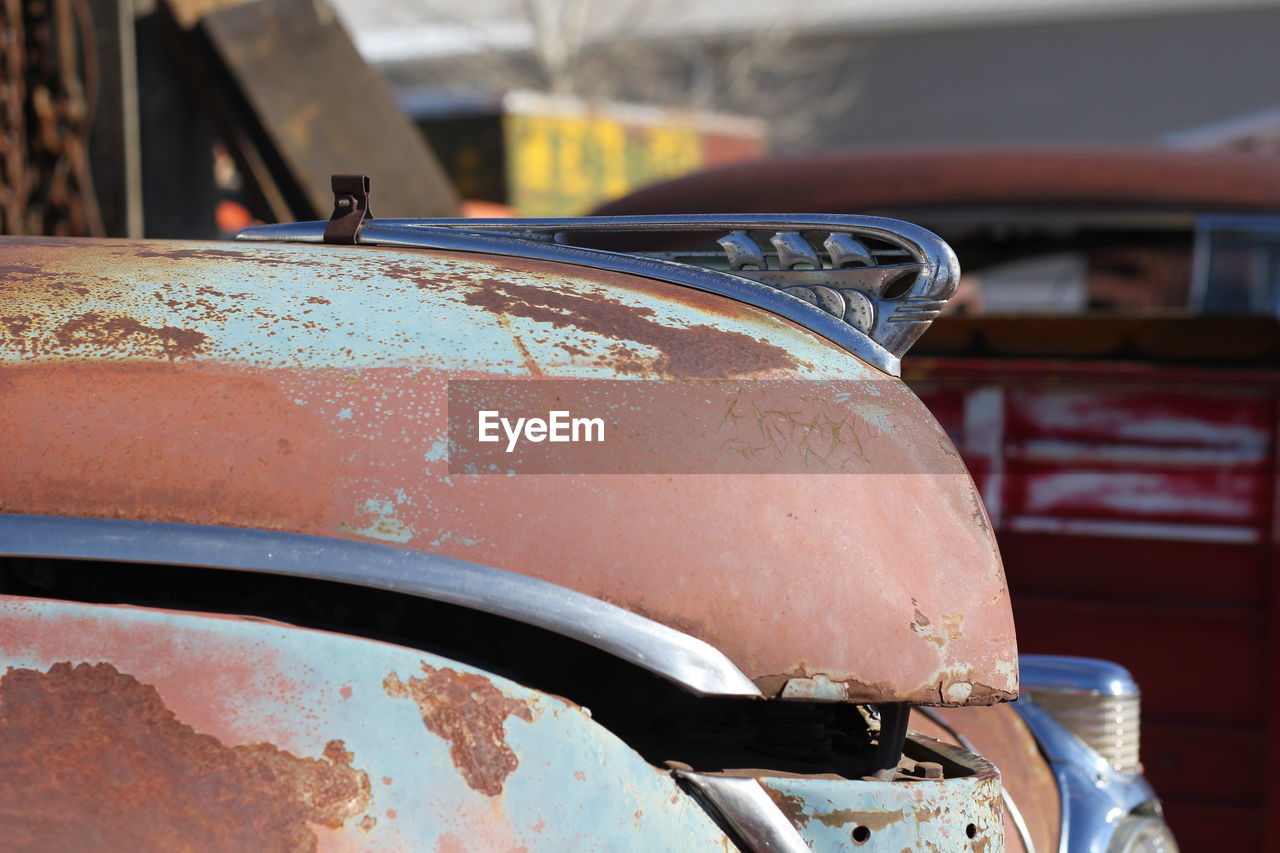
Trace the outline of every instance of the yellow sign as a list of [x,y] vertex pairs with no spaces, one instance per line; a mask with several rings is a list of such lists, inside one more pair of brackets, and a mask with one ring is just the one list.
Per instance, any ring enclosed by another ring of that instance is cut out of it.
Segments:
[[[708,136],[726,135],[708,132],[701,126],[707,117],[673,111],[645,110],[641,120],[621,109],[616,115],[606,111],[584,109],[559,111],[508,110],[502,118],[506,150],[508,201],[522,216],[579,216],[603,202],[648,184],[694,172],[713,164],[716,158],[708,156]],[[750,130],[747,148],[761,153],[763,134],[755,122],[730,117]],[[741,151],[743,140],[738,138],[736,148]]]

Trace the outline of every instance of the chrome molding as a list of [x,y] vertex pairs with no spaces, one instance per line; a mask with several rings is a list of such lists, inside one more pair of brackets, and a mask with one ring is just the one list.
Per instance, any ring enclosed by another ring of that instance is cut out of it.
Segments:
[[692,787],[721,817],[734,831],[746,846],[744,853],[811,853],[808,844],[755,779],[751,778],[712,775],[676,769],[674,775]]
[[[960,271],[954,253],[940,237],[909,223],[878,217],[790,214],[786,215],[710,215],[572,218],[568,219],[370,219],[360,226],[357,243],[475,252],[533,258],[638,275],[716,293],[771,312],[804,326],[893,376],[900,372],[900,358],[941,311],[957,287]],[[629,233],[706,233],[720,249],[713,251],[627,253],[585,248],[565,243],[574,234]],[[236,236],[243,241],[323,242],[327,222],[301,222],[248,228]]]
[[665,678],[693,692],[704,695],[760,697],[760,691],[725,655],[705,642],[595,598],[552,583],[487,566],[391,546],[294,533],[172,523],[0,514],[0,556],[174,565],[257,572],[325,580],[381,589],[466,607],[540,627],[593,646]]
[[1019,655],[1020,681],[1024,689],[1045,689],[1084,692],[1108,696],[1136,696],[1141,692],[1128,670],[1118,664],[1104,660],[1089,658],[1047,655]]
[[1061,808],[1061,830],[1058,853],[1095,853],[1106,850],[1121,821],[1134,810],[1157,801],[1155,793],[1142,775],[1121,774],[1111,767],[1105,759],[1027,698],[1017,699],[1013,705],[1036,739],[1050,765],[1058,784]]

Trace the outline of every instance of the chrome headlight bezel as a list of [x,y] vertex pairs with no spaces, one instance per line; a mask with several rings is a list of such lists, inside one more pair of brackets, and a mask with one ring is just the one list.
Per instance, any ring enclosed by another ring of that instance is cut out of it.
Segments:
[[1160,815],[1159,800],[1138,767],[1134,772],[1120,772],[1111,761],[1037,702],[1036,694],[1048,689],[1102,696],[1138,696],[1137,686],[1124,668],[1109,662],[1089,659],[1042,656],[1021,656],[1023,695],[1013,706],[1034,735],[1057,780],[1060,795],[1062,836],[1059,849],[1064,853],[1140,851],[1141,847],[1124,847],[1142,839],[1142,832],[1153,820],[1173,846],[1162,849],[1176,853],[1176,843]]
[[1107,848],[1107,853],[1178,853],[1179,848],[1167,824],[1159,817],[1136,814],[1130,814],[1121,819]]
[[1087,744],[1118,772],[1125,774],[1140,774],[1140,690],[1125,667],[1108,661],[1062,656],[1025,655],[1020,658],[1023,692],[1061,724]]

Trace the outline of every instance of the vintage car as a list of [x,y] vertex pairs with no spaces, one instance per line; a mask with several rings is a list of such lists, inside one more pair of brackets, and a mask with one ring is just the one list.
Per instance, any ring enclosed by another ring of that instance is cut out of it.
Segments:
[[[1022,661],[1022,700],[1011,610],[992,528],[972,479],[940,425],[897,377],[901,357],[955,291],[958,265],[944,241],[908,223],[867,217],[758,215],[558,220],[378,220],[369,215],[367,178],[336,175],[333,219],[249,229],[237,244],[12,238],[0,239],[0,661],[0,844],[11,850],[886,850],[1173,851],[1153,791],[1131,764],[1138,689],[1121,669],[1098,661],[1047,658]],[[619,235],[686,244],[679,253],[593,248]]]
[[[1280,158],[1219,151],[1006,146],[837,151],[744,164],[655,185],[604,208],[617,215],[768,211],[780,205],[826,214],[869,214],[907,218],[940,234],[956,251],[965,273],[960,291],[904,361],[903,376],[948,432],[981,490],[1005,563],[1022,651],[1114,657],[1142,684],[1142,765],[1184,850],[1280,849],[1280,780],[1260,769],[1225,787],[1202,772],[1206,754],[1273,754],[1280,735],[1280,694],[1266,674],[1280,669],[1280,526],[1277,522],[1280,402]],[[1189,684],[1230,692],[1230,699],[1191,710]]]

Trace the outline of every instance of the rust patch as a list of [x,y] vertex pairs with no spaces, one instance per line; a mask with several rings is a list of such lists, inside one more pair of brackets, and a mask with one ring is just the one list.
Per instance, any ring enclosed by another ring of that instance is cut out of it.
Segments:
[[133,318],[125,316],[110,317],[94,312],[89,312],[64,323],[52,333],[58,349],[71,350],[87,347],[104,350],[137,349],[147,354],[162,355],[171,360],[185,356],[189,357],[203,350],[207,343],[207,336],[203,332],[171,326],[155,327],[146,325]]
[[8,337],[19,342],[24,341],[33,323],[33,318],[29,315],[11,315],[0,317],[0,326],[3,326]]
[[328,743],[322,759],[301,758],[266,743],[228,747],[212,736],[199,734],[176,718],[154,688],[106,663],[55,663],[47,672],[10,668],[0,680],[0,837],[6,850],[34,851],[108,849],[162,851],[198,848],[210,851],[316,851],[318,842],[310,824],[337,829],[369,807],[370,787],[366,773],[351,768],[352,755],[339,740]]
[[940,625],[935,625],[916,608],[915,618],[909,625],[911,630],[926,641],[932,643],[942,651],[952,644],[958,643],[964,639],[963,624],[964,620],[963,613],[945,614],[941,616]]
[[501,794],[505,780],[518,766],[518,757],[505,741],[504,722],[508,716],[516,716],[526,721],[532,721],[532,712],[526,703],[506,697],[489,679],[477,674],[458,672],[447,668],[437,669],[422,663],[422,678],[411,677],[405,684],[393,672],[384,679],[383,686],[388,695],[397,698],[411,698],[417,705],[428,730],[451,743],[450,756],[470,788],[490,796]]
[[798,831],[804,830],[811,817],[805,812],[803,799],[797,796],[784,794],[767,785],[760,784],[764,791]]
[[[843,809],[824,814],[815,814],[815,819],[827,826],[837,828],[853,823],[859,826],[864,826],[873,832],[881,830],[890,825],[903,821],[907,815],[903,812],[859,812],[852,809]],[[921,816],[917,812],[917,820]]]
[[40,275],[43,271],[39,268],[31,265],[17,264],[0,264],[0,278],[8,277],[14,275]]
[[826,826],[834,828],[842,827],[851,823],[864,826],[874,831],[904,819],[904,815],[900,812],[896,813],[875,813],[859,812],[849,808],[836,810],[826,813],[815,813],[814,819]]
[[[572,327],[618,341],[631,341],[658,349],[659,354],[648,368],[658,374],[678,378],[722,378],[771,370],[794,368],[798,364],[787,350],[739,332],[721,330],[707,325],[675,327],[658,322],[652,309],[625,304],[603,297],[585,297],[534,286],[487,279],[465,297],[466,303],[500,315],[517,316],[548,323],[557,328]],[[638,359],[621,359],[616,366],[621,372],[646,373],[646,366]]]
[[251,260],[255,264],[282,265],[295,265],[305,262],[299,259],[290,259],[271,254],[260,247],[238,251],[234,250],[202,247],[196,248],[171,248],[158,243],[159,248],[132,251],[132,257],[184,261],[211,261],[215,262]]
[[[810,672],[803,664],[786,674],[772,674],[752,678],[753,682],[765,696],[774,697],[779,695],[788,682],[794,679],[810,679],[820,675],[833,683],[843,685],[846,693],[846,701],[857,704],[883,702],[886,696],[901,697],[913,704],[936,706],[989,705],[1016,700],[1017,690],[1008,690],[982,682],[973,669],[940,669],[938,680],[931,684],[922,684],[912,688],[890,681],[869,682],[845,675],[819,671]],[[914,621],[907,622],[918,634],[920,626]]]

